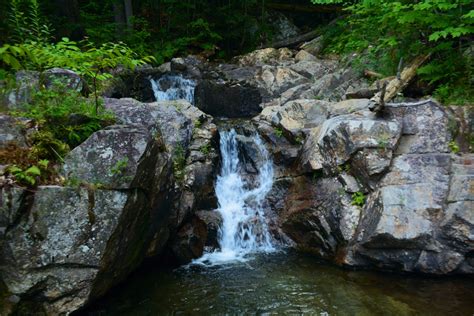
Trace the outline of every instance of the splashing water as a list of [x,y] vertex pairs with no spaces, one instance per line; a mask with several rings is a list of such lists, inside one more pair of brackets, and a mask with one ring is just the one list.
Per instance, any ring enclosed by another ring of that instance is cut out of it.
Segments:
[[276,250],[266,223],[262,205],[273,184],[273,164],[261,139],[258,135],[252,136],[263,160],[260,168],[256,186],[250,188],[240,175],[241,170],[238,149],[237,134],[234,129],[220,133],[220,149],[222,157],[222,165],[220,175],[218,176],[215,189],[219,207],[217,211],[221,213],[223,220],[220,235],[220,250],[206,254],[192,263],[211,265],[235,261],[246,261],[250,253],[265,252],[272,252]]
[[157,79],[150,79],[150,81],[154,94],[156,101],[177,100],[184,99],[194,105],[194,92],[196,83],[190,79],[186,79],[181,76],[177,75],[165,75]]

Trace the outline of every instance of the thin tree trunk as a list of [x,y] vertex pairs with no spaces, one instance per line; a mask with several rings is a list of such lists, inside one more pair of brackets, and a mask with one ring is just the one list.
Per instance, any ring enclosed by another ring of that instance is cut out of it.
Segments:
[[132,0],[124,0],[125,15],[126,23],[128,30],[132,30],[133,28],[133,9]]
[[123,4],[120,0],[120,2],[113,2],[114,19],[116,26],[116,35],[118,38],[122,37],[124,28],[125,28],[126,22],[125,14]]

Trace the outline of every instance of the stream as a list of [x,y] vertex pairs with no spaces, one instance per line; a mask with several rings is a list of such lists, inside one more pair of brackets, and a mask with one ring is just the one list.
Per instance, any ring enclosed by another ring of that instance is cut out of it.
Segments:
[[329,265],[314,258],[291,251],[257,255],[253,260],[211,267],[192,265],[175,269],[146,268],[140,271],[82,315],[224,315],[260,314],[271,315],[429,315],[472,315],[474,311],[474,280],[466,277],[453,277],[433,278],[348,270]]
[[[432,277],[349,270],[330,265],[311,256],[301,254],[276,243],[269,232],[262,205],[273,184],[273,163],[259,135],[251,136],[261,161],[257,175],[250,179],[244,172],[240,162],[237,135],[234,129],[220,131],[221,169],[215,184],[218,207],[215,211],[220,212],[223,222],[219,237],[220,249],[208,252],[188,265],[175,269],[152,266],[144,267],[103,299],[79,314],[86,315],[238,315],[245,314],[276,315],[474,315],[474,279],[469,277]],[[164,80],[153,85],[157,99],[172,99],[178,96],[192,98],[193,93],[189,82],[174,77],[165,79],[170,80],[169,92],[156,90],[164,85]]]

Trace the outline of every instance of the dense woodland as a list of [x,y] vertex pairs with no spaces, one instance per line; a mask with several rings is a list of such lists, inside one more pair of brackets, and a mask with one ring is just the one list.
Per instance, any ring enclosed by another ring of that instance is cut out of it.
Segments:
[[[330,0],[284,1],[255,0],[229,1],[124,0],[91,1],[85,0],[57,0],[53,1],[31,0],[2,0],[0,4],[0,41],[3,45],[0,59],[5,70],[34,67],[39,68],[55,65],[32,65],[27,57],[19,56],[21,47],[14,50],[6,48],[10,44],[25,44],[33,42],[43,45],[59,43],[64,37],[77,42],[77,46],[81,48],[113,42],[123,42],[140,56],[153,56],[155,64],[159,64],[177,55],[199,54],[216,59],[224,59],[260,47],[271,45],[275,27],[272,23],[271,12],[277,9],[286,14],[300,17],[298,23],[304,33],[318,27],[325,38],[325,53],[349,54],[362,51],[361,64],[385,75],[392,75],[396,70],[401,58],[408,60],[422,54],[431,54],[431,62],[420,69],[419,73],[426,82],[434,86],[440,98],[457,103],[467,101],[472,87],[472,41],[474,13],[471,0],[432,0],[410,1],[370,0],[354,1]],[[21,65],[12,60],[15,56]]]
[[[205,1],[187,0],[109,0],[105,1],[87,0],[0,0],[0,88],[6,91],[16,86],[14,74],[19,70],[42,71],[56,67],[74,70],[88,83],[83,91],[59,90],[38,91],[33,97],[34,107],[26,107],[18,116],[34,118],[42,127],[33,138],[33,150],[27,153],[12,151],[2,154],[2,160],[20,167],[15,170],[18,178],[25,177],[24,182],[31,184],[33,178],[24,174],[24,169],[41,161],[60,161],[65,154],[96,131],[113,122],[113,117],[101,110],[99,94],[102,83],[111,78],[115,68],[131,69],[144,64],[158,65],[174,57],[195,54],[210,60],[220,61],[262,47],[271,47],[275,42],[276,23],[272,17],[276,12],[283,13],[299,27],[300,31],[322,37],[324,55],[330,55],[352,63],[352,67],[362,73],[368,70],[378,76],[393,76],[405,65],[416,58],[425,57],[427,61],[418,69],[417,86],[423,94],[431,94],[445,104],[473,104],[474,69],[472,40],[474,32],[474,12],[471,0],[422,0],[418,1],[364,0],[357,1],[327,0],[276,1],[262,0],[209,0]],[[89,118],[84,123],[72,125],[67,122],[71,113],[81,113]],[[47,181],[49,172],[43,172]]]

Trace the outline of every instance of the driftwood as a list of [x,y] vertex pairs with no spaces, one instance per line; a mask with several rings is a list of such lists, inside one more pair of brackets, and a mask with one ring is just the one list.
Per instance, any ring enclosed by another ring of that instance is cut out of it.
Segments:
[[338,12],[342,11],[343,7],[342,6],[326,5],[307,5],[295,4],[273,3],[267,3],[265,6],[270,9],[276,10],[287,11],[297,12],[314,13],[329,13]]
[[385,103],[393,99],[396,95],[402,91],[415,76],[418,68],[428,59],[430,55],[419,56],[407,67],[397,74],[397,77],[391,80],[382,87],[381,91],[375,94],[371,99],[375,105],[370,109],[377,112],[380,111],[383,107]]
[[316,30],[309,32],[301,35],[276,42],[271,45],[271,47],[275,48],[290,47],[296,46],[302,43],[313,39],[320,35],[320,31]]
[[365,70],[364,71],[364,76],[370,78],[381,78],[385,77],[381,74],[367,69]]

